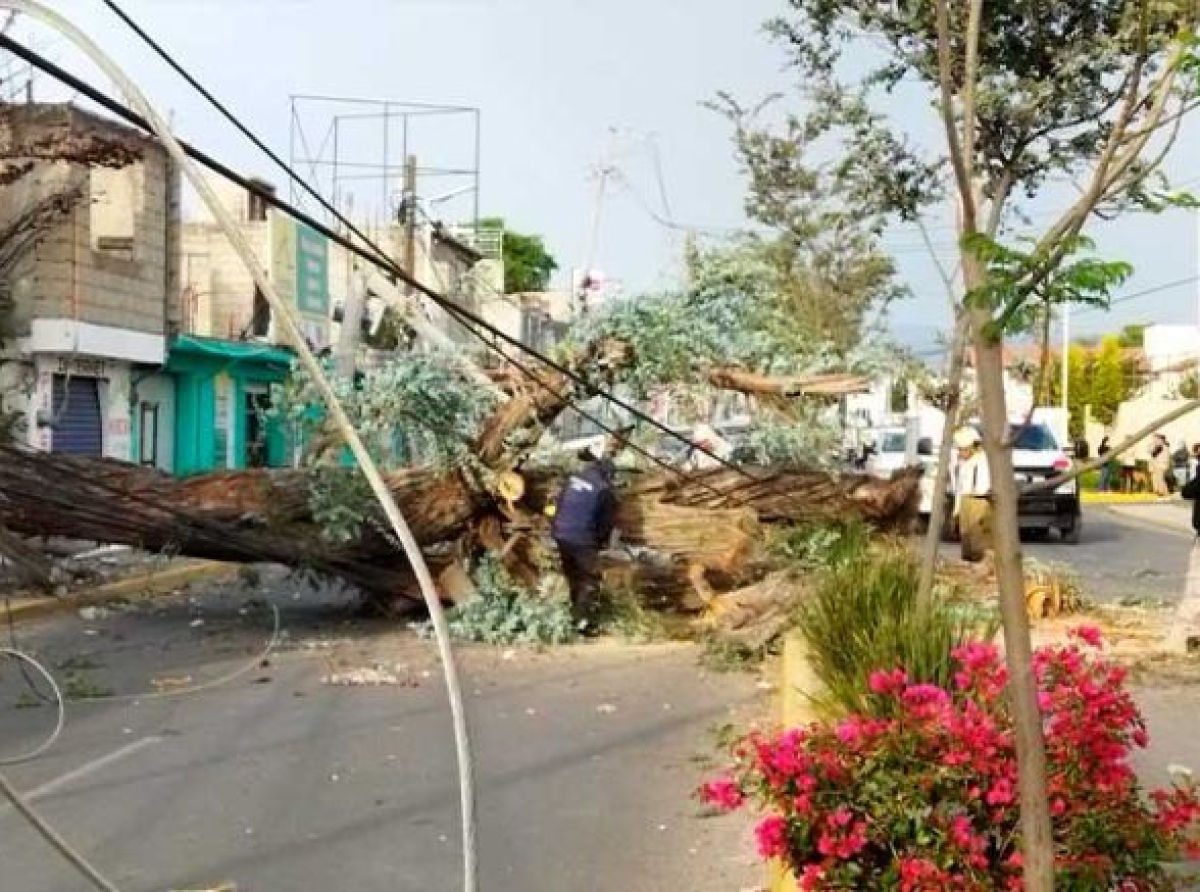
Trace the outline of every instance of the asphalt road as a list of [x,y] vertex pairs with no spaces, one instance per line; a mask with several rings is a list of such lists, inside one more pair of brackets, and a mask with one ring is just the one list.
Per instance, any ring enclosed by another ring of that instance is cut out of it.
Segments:
[[[48,663],[73,697],[65,732],[51,754],[7,771],[58,827],[127,892],[209,889],[232,881],[239,892],[447,890],[458,885],[457,797],[448,715],[431,645],[407,632],[347,618],[343,603],[272,582],[264,598],[281,608],[284,641],[261,666],[257,658],[271,632],[271,613],[234,586],[95,618],[63,617],[19,629],[20,642]],[[702,817],[689,794],[711,768],[714,728],[760,716],[767,700],[749,675],[714,675],[698,667],[696,650],[682,645],[637,647],[606,643],[543,652],[461,648],[477,751],[482,875],[487,892],[546,890],[744,890],[761,883],[742,820]],[[1092,506],[1081,544],[1026,543],[1031,557],[1072,564],[1096,600],[1173,601],[1181,591],[1190,538],[1185,532]],[[85,887],[12,811],[0,805],[0,890],[69,892]],[[51,713],[9,665],[0,664],[0,758],[25,750],[49,727]],[[402,683],[375,688],[328,685],[325,676],[380,666]],[[1192,735],[1172,727],[1163,734],[1156,761],[1193,755]],[[205,684],[244,667],[238,678],[201,692],[154,699],[145,693]],[[1183,702],[1174,698],[1150,705],[1156,727]]]
[[[1137,601],[1175,603],[1182,595],[1189,555],[1194,536],[1172,524],[1152,522],[1105,506],[1085,506],[1082,538],[1078,545],[1069,545],[1054,539],[1044,542],[1026,541],[1023,546],[1025,556],[1042,562],[1067,564],[1076,571],[1089,598],[1101,603],[1133,602]],[[1163,506],[1164,511],[1185,511],[1179,505]]]
[[[346,621],[335,605],[292,600],[283,589],[269,597],[282,608],[285,643],[261,666],[255,659],[270,631],[269,612],[244,608],[244,594],[220,593],[86,621],[72,615],[19,630],[22,643],[48,661],[77,697],[132,695],[215,679],[245,665],[252,671],[215,689],[174,697],[72,703],[64,736],[51,754],[6,771],[56,825],[126,892],[209,889],[231,881],[239,892],[449,890],[460,884],[456,787],[449,721],[430,643],[381,626]],[[711,769],[714,729],[728,722],[743,724],[763,709],[765,698],[749,674],[713,674],[698,667],[694,648],[674,645],[639,647],[602,643],[544,652],[474,649],[461,650],[477,751],[482,886],[490,892],[545,890],[737,890],[759,887],[761,880],[742,819],[703,817],[689,794]],[[69,892],[86,887],[12,811],[0,805],[0,887],[7,892]],[[9,666],[0,669],[0,757],[21,752],[50,722],[50,709],[30,706],[33,696]],[[370,688],[324,685],[322,676],[377,665],[397,676],[401,685]]]

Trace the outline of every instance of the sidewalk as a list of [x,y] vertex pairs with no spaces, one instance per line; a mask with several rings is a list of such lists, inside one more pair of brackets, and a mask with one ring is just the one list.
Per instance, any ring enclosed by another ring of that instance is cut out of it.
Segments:
[[1169,501],[1159,502],[1145,502],[1134,504],[1108,504],[1103,507],[1114,515],[1169,529],[1187,535],[1194,535],[1191,520],[1191,503],[1173,499]]
[[112,582],[73,591],[61,597],[51,596],[35,597],[13,596],[6,605],[3,599],[5,593],[0,592],[0,622],[18,622],[76,610],[85,606],[95,606],[119,599],[135,601],[172,593],[189,584],[234,573],[237,565],[210,561],[185,559],[172,561],[170,564]]

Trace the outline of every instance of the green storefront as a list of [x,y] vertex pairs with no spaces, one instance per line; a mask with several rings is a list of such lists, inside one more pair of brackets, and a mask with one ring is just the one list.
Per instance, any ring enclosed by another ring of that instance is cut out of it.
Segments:
[[286,438],[281,428],[263,415],[270,404],[271,386],[288,378],[294,355],[279,347],[186,335],[173,341],[166,369],[176,379],[174,470],[179,476],[224,469],[288,466],[289,460]]

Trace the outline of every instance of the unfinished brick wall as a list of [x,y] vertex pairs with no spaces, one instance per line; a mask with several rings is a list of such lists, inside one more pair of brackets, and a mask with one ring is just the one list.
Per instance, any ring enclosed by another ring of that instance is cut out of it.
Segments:
[[44,237],[11,272],[9,283],[16,301],[18,325],[25,330],[33,318],[66,319],[154,334],[165,334],[168,320],[179,315],[178,251],[178,183],[165,149],[119,125],[65,105],[8,107],[0,117],[0,177],[7,170],[13,181],[0,186],[0,227],[16,219],[26,209],[54,194],[66,192],[78,195],[68,211],[59,215]]

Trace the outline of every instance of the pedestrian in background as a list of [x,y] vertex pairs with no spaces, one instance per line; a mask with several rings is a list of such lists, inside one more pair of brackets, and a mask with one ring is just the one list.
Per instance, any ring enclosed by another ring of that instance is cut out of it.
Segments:
[[1099,445],[1097,451],[1098,458],[1104,459],[1104,463],[1101,467],[1101,476],[1099,488],[1101,492],[1112,492],[1114,485],[1114,479],[1117,472],[1116,463],[1111,459],[1107,458],[1112,451],[1108,436],[1104,436]]
[[1121,455],[1121,487],[1123,492],[1128,493],[1132,493],[1136,491],[1137,487],[1137,467],[1138,461],[1134,452],[1132,449],[1128,449]]
[[1168,477],[1170,473],[1172,461],[1168,442],[1165,436],[1160,433],[1154,435],[1149,454],[1149,463],[1153,493],[1161,500],[1169,498],[1171,491]]

